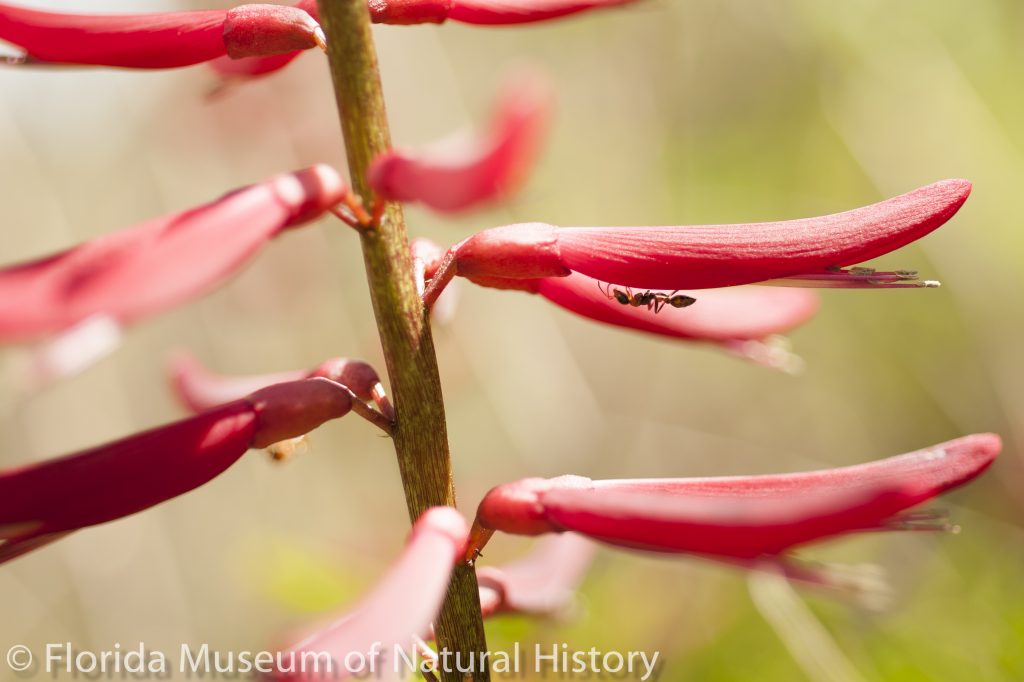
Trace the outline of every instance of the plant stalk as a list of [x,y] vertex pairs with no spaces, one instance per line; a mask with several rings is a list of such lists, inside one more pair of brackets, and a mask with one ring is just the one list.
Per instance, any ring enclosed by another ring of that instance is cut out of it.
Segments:
[[[437,505],[456,506],[441,386],[428,315],[416,290],[406,230],[401,205],[390,202],[376,227],[359,230],[371,298],[381,340],[397,416],[392,433],[410,518],[414,521],[424,510]],[[321,23],[327,38],[329,62],[353,188],[367,203],[372,199],[366,180],[366,171],[373,158],[390,147],[390,135],[366,0],[318,0]],[[475,570],[461,561],[455,568],[442,611],[436,625],[438,648],[458,655],[462,667],[468,667],[472,655],[474,674],[465,676],[454,671],[439,670],[444,682],[470,679],[482,682],[491,679],[483,654],[486,648]]]

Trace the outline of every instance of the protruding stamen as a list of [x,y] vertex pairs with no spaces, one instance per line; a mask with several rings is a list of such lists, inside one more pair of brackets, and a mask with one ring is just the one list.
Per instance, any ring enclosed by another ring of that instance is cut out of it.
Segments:
[[936,288],[941,284],[934,280],[921,280],[917,271],[912,270],[879,271],[864,267],[853,267],[848,269],[830,268],[823,272],[803,274],[762,282],[763,285],[817,288]]
[[960,526],[949,521],[949,513],[947,509],[937,508],[913,511],[901,514],[888,521],[885,525],[885,529],[896,530],[925,531],[938,531],[958,534],[961,530]]

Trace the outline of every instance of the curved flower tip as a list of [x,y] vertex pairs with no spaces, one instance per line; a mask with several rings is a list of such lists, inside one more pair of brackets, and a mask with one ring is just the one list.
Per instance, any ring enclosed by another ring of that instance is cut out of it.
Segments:
[[[680,294],[676,291],[657,291],[635,292],[631,289],[609,286],[584,275],[574,273],[568,276],[529,280],[525,283],[529,290],[574,313],[603,323],[672,338],[715,343],[736,354],[777,369],[793,370],[795,358],[773,338],[793,329],[809,320],[818,311],[819,299],[814,293],[807,290],[752,287],[702,290],[689,299],[697,299],[683,310],[674,309],[671,303]],[[642,295],[650,296],[648,303],[643,303]]]
[[486,135],[461,134],[440,142],[418,154],[392,150],[375,159],[368,172],[368,183],[381,198],[404,202],[421,202],[438,211],[452,212],[464,210],[505,197],[521,184],[534,161],[546,130],[552,106],[552,91],[546,78],[535,72],[524,72],[506,83],[489,131]]
[[357,398],[365,403],[372,403],[390,420],[394,420],[395,414],[375,369],[366,362],[347,358],[333,358],[322,363],[313,369],[233,377],[218,375],[207,369],[191,354],[181,351],[172,356],[168,364],[168,373],[175,392],[185,406],[194,411],[206,410],[229,401],[236,400],[256,390],[276,384],[308,378],[321,377],[344,386]]
[[[402,659],[395,649],[402,649],[409,658],[441,607],[453,566],[461,558],[468,533],[467,523],[458,512],[449,507],[435,507],[425,512],[417,521],[403,552],[377,585],[345,616],[326,628],[304,639],[277,655],[281,666],[274,679],[301,682],[324,679],[340,680],[349,678],[400,679]],[[304,653],[329,657],[330,663],[325,677],[323,665],[317,673],[302,664]]]
[[928,513],[904,514],[905,510],[975,478],[992,463],[1002,446],[998,436],[980,433],[912,453],[857,466],[795,474],[744,477],[592,481],[575,475],[552,479],[528,479],[494,488],[480,504],[466,556],[472,559],[495,530],[530,535],[570,530],[614,545],[661,552],[699,554],[730,561],[749,562],[765,556],[777,556],[794,547],[851,532],[876,529],[942,529]]
[[396,24],[441,23],[448,19],[468,24],[485,25],[511,25],[544,21],[554,19],[588,10],[625,4],[634,0],[370,0],[369,4],[372,20],[377,23]]
[[199,487],[226,470],[251,447],[261,448],[277,441],[302,435],[328,420],[344,416],[351,407],[351,397],[345,389],[325,379],[317,378],[275,385],[238,400],[189,418],[68,456],[0,472],[0,564],[72,531],[127,516]]
[[332,168],[322,165],[275,177],[233,192],[203,206],[158,218],[119,232],[112,233],[44,259],[0,269],[0,342],[26,341],[64,330],[94,315],[105,315],[120,323],[131,322],[162,311],[202,295],[234,274],[256,253],[263,244],[287,228],[312,220],[348,195],[348,187]]
[[473,235],[451,249],[430,290],[443,286],[455,273],[477,281],[562,277],[573,271],[607,283],[646,289],[681,290],[724,287],[796,277],[798,286],[833,285],[840,279],[844,286],[882,287],[931,284],[917,282],[915,272],[880,273],[862,269],[844,271],[838,269],[880,256],[928,234],[951,218],[968,197],[972,185],[964,180],[945,180],[876,204],[831,216],[770,223],[700,226],[560,228],[540,223],[527,223],[490,229]]
[[242,5],[229,10],[220,10],[122,15],[93,15],[46,12],[0,3],[0,38],[23,48],[26,52],[26,63],[57,63],[147,69],[175,68],[212,60],[226,55],[232,58],[276,55],[325,45],[323,32],[310,14],[300,8],[263,4]]
[[509,613],[559,617],[567,612],[572,604],[577,589],[592,561],[596,550],[595,544],[576,534],[565,533],[557,536],[542,538],[528,555],[517,561],[497,567],[477,567],[477,576],[480,587],[481,608],[484,616]]

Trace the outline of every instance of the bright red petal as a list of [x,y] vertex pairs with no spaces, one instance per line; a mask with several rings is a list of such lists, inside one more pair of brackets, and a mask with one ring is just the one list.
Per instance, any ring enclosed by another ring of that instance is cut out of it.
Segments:
[[647,479],[596,481],[570,475],[550,480],[528,479],[494,488],[479,506],[469,556],[478,551],[492,530],[531,535],[570,530],[616,545],[656,551],[694,553],[735,560],[750,560],[762,555],[774,555],[798,545],[859,530],[876,529],[899,523],[898,513],[973,479],[988,467],[1002,448],[998,436],[980,433],[912,453],[856,466],[804,473],[762,476],[684,479]]
[[131,514],[200,486],[226,469],[248,449],[257,428],[256,414],[249,402],[239,401],[201,415],[148,431],[76,454],[0,473],[0,525],[38,523],[31,535],[69,530],[105,522]]
[[264,447],[277,441],[304,434],[330,419],[341,417],[351,409],[351,398],[345,389],[325,379],[317,378],[272,386],[194,417],[157,428],[75,454],[0,472],[0,562],[56,539],[59,534],[127,516],[197,488],[221,474],[251,447]]
[[204,206],[150,221],[139,226],[105,236],[49,258],[0,270],[0,341],[20,341],[58,332],[93,315],[102,314],[126,323],[151,315],[202,295],[234,274],[270,239],[287,228],[315,218],[341,198],[347,189],[337,173],[326,166],[318,166],[238,190]]
[[376,159],[368,172],[369,183],[380,196],[397,201],[421,202],[438,211],[459,211],[502,198],[518,187],[532,164],[545,131],[551,108],[551,91],[546,81],[536,74],[520,75],[505,87],[490,132],[485,136],[461,135],[416,154],[392,150]]
[[[831,216],[772,223],[703,226],[559,228],[542,223],[525,223],[503,226],[479,232],[450,249],[435,278],[441,286],[456,274],[481,282],[565,276],[573,271],[603,282],[642,289],[683,290],[724,287],[808,275],[827,275],[835,268],[872,259],[919,239],[949,220],[966,200],[972,186],[965,180],[946,180],[874,205]],[[428,291],[432,297],[441,289],[432,284]],[[846,275],[847,284],[858,278]]]
[[[293,653],[298,661],[302,652],[327,652],[334,663],[334,670],[327,679],[345,679],[352,677],[375,679],[402,679],[394,674],[395,648],[400,646],[411,658],[415,639],[427,633],[442,604],[453,565],[461,557],[468,533],[466,522],[455,510],[447,507],[436,507],[425,512],[415,524],[410,538],[401,555],[371,592],[347,615],[334,624],[296,644],[282,655]],[[309,669],[278,673],[276,679],[298,682],[324,679]],[[360,668],[355,665],[360,654],[372,661],[373,668]],[[349,666],[344,665],[349,653],[356,655]]]
[[244,5],[228,10],[221,10],[123,15],[92,15],[45,12],[0,3],[0,38],[26,49],[28,61],[150,69],[181,67],[215,59],[227,54],[237,57],[273,54],[312,47],[323,41],[317,23],[305,12],[295,8],[266,5]]

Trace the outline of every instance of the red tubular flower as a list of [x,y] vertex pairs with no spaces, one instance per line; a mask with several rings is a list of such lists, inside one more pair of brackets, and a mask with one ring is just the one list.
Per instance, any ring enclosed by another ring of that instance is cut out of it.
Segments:
[[992,434],[977,434],[919,451],[857,466],[802,473],[764,476],[680,479],[646,479],[595,481],[574,475],[551,479],[528,479],[496,487],[480,503],[466,557],[473,558],[495,530],[528,535],[570,530],[613,545],[660,552],[698,554],[729,561],[745,563],[780,555],[793,547],[856,531],[907,528],[929,528],[926,515],[903,515],[905,510],[973,479],[988,467],[1001,449],[1000,439]]
[[501,614],[519,614],[543,616],[557,616],[566,611],[574,598],[576,590],[592,561],[596,547],[593,543],[574,533],[566,533],[553,537],[543,538],[529,554],[520,560],[497,567],[485,566],[477,568],[481,605],[484,617]]
[[387,397],[377,372],[371,365],[362,361],[345,358],[333,358],[322,363],[312,370],[303,370],[251,376],[227,377],[214,374],[200,364],[197,359],[186,353],[178,353],[172,359],[169,366],[172,383],[179,398],[192,411],[202,411],[242,397],[258,389],[278,383],[316,377],[322,377],[345,386],[361,401],[374,404],[390,421],[395,418],[394,410]]
[[46,12],[0,3],[0,38],[25,49],[27,62],[91,65],[146,69],[175,68],[212,60],[226,55],[231,58],[262,57],[325,46],[324,34],[310,13],[298,8],[266,4],[242,5],[229,10],[221,10],[123,15],[89,15]]
[[479,137],[465,134],[440,142],[418,155],[392,150],[375,159],[368,171],[368,183],[381,198],[405,202],[421,202],[436,210],[448,212],[460,211],[507,196],[519,186],[533,162],[547,127],[552,101],[550,86],[539,74],[531,72],[520,76],[506,84],[488,135]]
[[125,517],[197,488],[221,474],[250,448],[263,448],[282,440],[305,434],[326,421],[344,416],[351,408],[351,394],[342,386],[320,377],[275,385],[201,414],[72,455],[0,472],[0,564],[78,529]]
[[714,288],[800,277],[799,286],[814,286],[820,282],[827,286],[928,286],[934,283],[916,281],[916,272],[877,273],[866,269],[838,270],[888,253],[928,234],[951,218],[968,197],[972,185],[964,180],[945,180],[873,205],[824,217],[769,223],[707,226],[560,228],[540,223],[517,224],[485,230],[451,248],[425,296],[428,305],[455,273],[484,284],[510,280],[565,276],[574,271],[604,282],[632,287],[666,290]]
[[54,256],[0,270],[0,341],[22,341],[57,332],[94,315],[105,314],[122,323],[140,319],[201,295],[234,274],[266,242],[284,230],[311,221],[350,194],[346,184],[332,168],[320,165],[280,176],[230,193],[204,206],[158,218],[120,232],[109,234]]
[[[427,632],[443,601],[453,565],[462,557],[468,533],[467,523],[458,512],[448,507],[436,507],[426,511],[416,522],[406,546],[401,555],[371,592],[345,616],[330,626],[304,639],[277,656],[284,666],[294,660],[290,670],[280,670],[274,679],[301,682],[325,679],[340,680],[352,677],[378,679],[404,679],[395,674],[395,647],[401,647],[411,658],[416,641]],[[331,658],[331,670],[317,672],[299,664],[303,652],[328,653]]]

